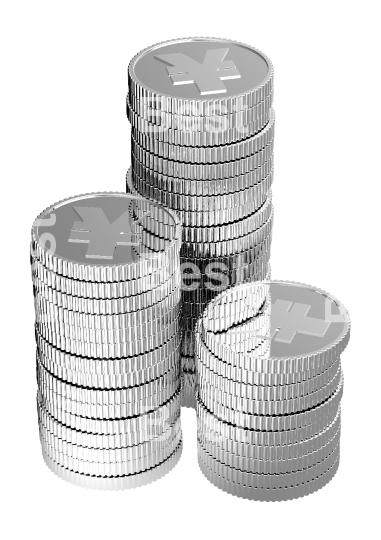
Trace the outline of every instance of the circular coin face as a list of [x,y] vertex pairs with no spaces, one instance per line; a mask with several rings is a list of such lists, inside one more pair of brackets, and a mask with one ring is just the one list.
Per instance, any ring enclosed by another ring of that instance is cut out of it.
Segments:
[[[196,101],[223,99],[242,96],[248,98],[244,100],[246,107],[262,101],[270,94],[273,69],[270,60],[263,54],[252,47],[234,41],[212,38],[187,38],[162,43],[151,46],[134,57],[129,66],[130,92],[134,93],[138,99],[144,99],[147,106],[155,107],[155,100],[160,97]],[[184,110],[182,114],[205,114],[202,110],[191,112]],[[154,103],[149,103],[150,95],[153,99]],[[178,113],[181,110],[173,104]],[[217,113],[231,112],[231,109]]]
[[42,213],[33,224],[32,237],[41,251],[65,262],[81,265],[101,266],[122,266],[135,265],[144,260],[166,254],[178,243],[180,236],[179,221],[173,212],[155,203],[125,193],[94,193],[71,198],[53,205]]
[[218,343],[220,351],[226,349],[227,354],[234,352],[262,355],[264,348],[259,345],[266,343],[266,358],[277,360],[284,358],[308,358],[329,354],[339,354],[345,347],[349,338],[350,322],[349,315],[345,307],[331,295],[315,287],[296,283],[271,281],[245,284],[235,287],[223,293],[210,303],[204,313],[199,325],[200,333],[211,346]]

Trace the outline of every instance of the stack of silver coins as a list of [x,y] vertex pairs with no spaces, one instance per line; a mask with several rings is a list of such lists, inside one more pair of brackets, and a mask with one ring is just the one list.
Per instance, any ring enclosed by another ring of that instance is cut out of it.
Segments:
[[292,499],[312,493],[329,482],[336,472],[339,464],[340,440],[340,403],[343,391],[343,379],[340,357],[349,340],[350,325],[349,316],[344,306],[329,294],[314,287],[293,283],[270,281],[240,285],[222,293],[210,303],[197,323],[196,332],[197,407],[198,425],[198,457],[201,470],[209,481],[224,491],[237,496],[254,500],[273,501]]
[[181,225],[175,213],[158,204],[122,193],[95,193],[74,197],[60,202],[43,211],[32,226],[31,260],[36,319],[35,327],[38,393],[37,402],[40,437],[44,459],[49,468],[60,477],[75,484],[96,489],[124,489],[144,485],[165,475],[179,460],[182,448],[182,435],[180,419],[181,395],[180,359],[181,335],[179,331],[181,284],[180,263]]
[[183,225],[183,243],[181,251],[182,275],[183,330],[184,334],[182,347],[183,405],[195,406],[194,386],[195,374],[194,347],[194,327],[207,302],[223,290],[236,284],[268,278],[273,214],[271,191],[273,174],[274,112],[272,108],[273,94],[273,68],[268,58],[252,47],[230,40],[207,38],[188,38],[154,45],[136,55],[131,61],[128,71],[129,92],[127,98],[127,112],[132,128],[132,169],[127,177],[127,191],[158,201],[177,211]]

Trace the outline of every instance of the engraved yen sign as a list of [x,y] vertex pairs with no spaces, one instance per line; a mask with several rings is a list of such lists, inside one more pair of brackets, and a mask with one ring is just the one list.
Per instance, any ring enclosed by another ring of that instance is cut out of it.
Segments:
[[207,50],[203,63],[200,63],[182,53],[176,53],[161,55],[155,55],[156,59],[169,65],[167,71],[174,85],[178,85],[195,84],[201,95],[225,93],[228,91],[221,80],[237,79],[242,77],[232,60],[224,60],[230,48],[221,48],[217,49]]
[[128,210],[124,213],[111,224],[104,213],[103,209],[94,207],[81,207],[75,206],[74,209],[82,220],[74,222],[68,241],[74,243],[85,243],[89,244],[87,249],[86,258],[102,259],[113,259],[115,249],[117,245],[126,246],[138,246],[140,242],[140,235],[132,232],[132,228],[137,222],[131,224],[131,218]]
[[297,332],[298,333],[319,337],[323,338],[331,322],[306,316],[312,306],[300,303],[293,303],[290,301],[277,299],[271,308],[271,324],[275,330],[271,337],[276,341],[291,344]]

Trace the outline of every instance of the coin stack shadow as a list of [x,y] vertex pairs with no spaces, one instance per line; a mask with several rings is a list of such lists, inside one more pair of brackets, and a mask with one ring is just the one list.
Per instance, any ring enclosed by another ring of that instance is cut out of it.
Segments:
[[[124,194],[99,193],[76,197],[54,205],[41,214],[32,227],[31,260],[36,319],[35,330],[37,349],[37,402],[40,438],[45,462],[54,473],[71,483],[96,489],[125,489],[140,486],[158,479],[171,470],[180,458],[182,447],[180,412],[181,404],[180,354],[181,338],[179,331],[181,281],[179,255],[181,239],[181,226],[176,214],[154,203]],[[101,252],[111,237],[111,256]],[[98,233],[85,223],[88,215],[94,226],[99,222]],[[100,252],[88,255],[86,242]],[[116,264],[108,263],[115,249],[118,255]],[[113,229],[109,235],[105,229],[110,224]],[[120,223],[121,230],[115,231],[116,223]],[[84,222],[78,221],[78,212]]]
[[[345,307],[323,291],[299,284],[272,281],[237,286],[215,298],[204,311],[197,324],[196,333],[196,346],[198,446],[198,459],[201,470],[208,480],[223,491],[251,500],[276,501],[292,499],[307,495],[326,485],[336,473],[339,463],[340,421],[340,402],[343,391],[343,380],[340,357],[349,340],[350,321]],[[324,301],[335,306],[329,313],[337,313],[332,321],[326,318]],[[313,315],[304,318],[309,309]]]
[[[182,41],[164,43],[141,52],[131,60],[128,71],[129,92],[127,98],[127,114],[132,127],[132,168],[127,175],[127,191],[162,203],[179,213],[183,226],[183,242],[180,255],[183,279],[182,286],[183,336],[181,359],[183,386],[183,406],[195,407],[194,385],[195,381],[194,328],[197,320],[208,302],[221,291],[236,284],[269,278],[270,272],[269,262],[273,220],[271,189],[273,176],[274,112],[272,108],[273,94],[273,66],[266,56],[251,47],[227,40],[201,38],[185,40],[192,58],[192,47],[203,45],[206,51],[220,46],[219,51],[229,51],[228,62],[234,62],[236,53],[244,49],[251,54],[240,75],[246,91],[234,93],[235,81],[229,81],[229,95],[218,94],[207,99],[196,90],[198,98],[184,99],[166,95],[144,84],[142,73],[152,68],[146,62],[147,54],[155,53],[157,85],[160,76],[169,81],[166,65],[157,61],[159,53]],[[252,87],[246,82],[254,73],[257,83]]]

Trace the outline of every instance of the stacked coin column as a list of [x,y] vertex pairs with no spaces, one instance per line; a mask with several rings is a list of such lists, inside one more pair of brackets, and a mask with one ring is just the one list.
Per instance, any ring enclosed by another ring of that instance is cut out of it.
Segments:
[[168,42],[150,47],[133,58],[128,69],[129,91],[127,98],[127,113],[132,126],[132,169],[127,176],[127,191],[158,201],[177,211],[183,223],[183,244],[181,248],[183,321],[182,369],[184,386],[183,405],[195,406],[194,388],[195,374],[194,347],[194,326],[206,303],[222,290],[236,284],[268,277],[273,214],[270,190],[273,178],[274,113],[272,108],[273,90],[273,68],[268,58],[252,47],[228,40],[196,38]]
[[177,216],[160,205],[121,193],[96,193],[68,199],[50,207],[39,216],[32,228],[31,259],[36,318],[35,329],[37,348],[37,402],[40,436],[44,460],[52,471],[65,480],[82,486],[99,489],[122,489],[139,486],[160,478],[176,464],[181,454],[182,436],[180,420],[181,386],[179,358],[181,342],[179,332],[181,274],[179,258],[181,227]]
[[340,403],[343,391],[343,379],[340,356],[349,341],[350,321],[345,307],[328,293],[307,285],[272,281],[237,286],[215,298],[207,308],[197,324],[196,347],[198,437],[198,456],[200,468],[208,480],[221,489],[233,495],[255,500],[272,501],[292,499],[312,493],[329,482],[338,469],[340,448]]

